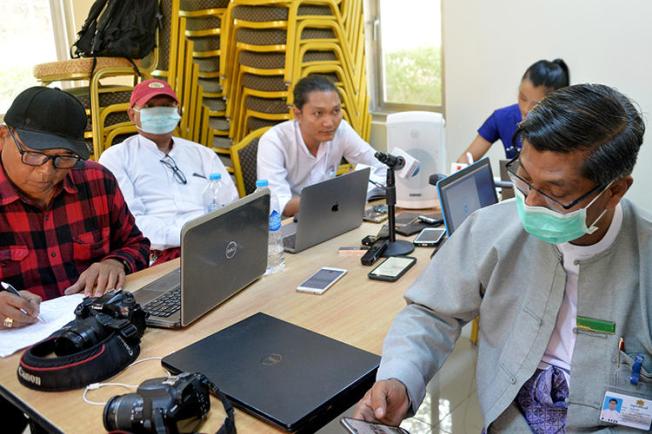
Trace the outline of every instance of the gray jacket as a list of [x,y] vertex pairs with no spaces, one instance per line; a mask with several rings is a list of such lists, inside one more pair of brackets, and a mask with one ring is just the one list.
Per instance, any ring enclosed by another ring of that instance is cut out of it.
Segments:
[[[422,275],[406,292],[407,305],[396,318],[385,340],[378,379],[396,378],[406,384],[414,412],[424,398],[426,385],[450,354],[463,326],[480,314],[480,331],[476,376],[478,396],[486,427],[493,423],[490,431],[517,432],[528,429],[524,419],[512,404],[520,388],[535,372],[550,339],[563,298],[566,276],[558,249],[528,234],[522,228],[512,200],[479,211],[470,216],[438,253]],[[578,331],[571,366],[567,428],[570,432],[583,429],[610,431],[610,425],[599,421],[601,403],[607,389],[652,398],[652,340],[652,219],[626,200],[622,200],[623,221],[621,230],[612,246],[602,253],[580,263],[577,307],[578,315],[616,322],[615,335]],[[641,351],[646,357],[641,382],[637,387],[629,384],[632,356]],[[626,354],[619,354],[618,339],[624,337]]]

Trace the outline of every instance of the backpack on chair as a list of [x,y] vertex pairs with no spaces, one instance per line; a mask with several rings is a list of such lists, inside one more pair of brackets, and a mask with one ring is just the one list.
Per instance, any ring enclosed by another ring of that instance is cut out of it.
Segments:
[[149,54],[154,48],[156,44],[156,30],[161,24],[162,15],[159,8],[158,0],[95,0],[83,25],[78,34],[77,40],[70,49],[72,58],[87,57],[125,57],[135,66],[132,59],[141,59]]

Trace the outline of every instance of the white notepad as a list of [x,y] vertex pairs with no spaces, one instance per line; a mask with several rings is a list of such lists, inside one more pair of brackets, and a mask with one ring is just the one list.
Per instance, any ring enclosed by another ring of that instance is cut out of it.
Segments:
[[39,321],[27,327],[11,329],[6,329],[0,330],[0,357],[6,357],[14,353],[19,350],[34,344],[46,338],[69,322],[75,318],[74,311],[77,305],[81,303],[84,297],[83,293],[60,297],[42,302],[40,305],[40,316],[43,321]]

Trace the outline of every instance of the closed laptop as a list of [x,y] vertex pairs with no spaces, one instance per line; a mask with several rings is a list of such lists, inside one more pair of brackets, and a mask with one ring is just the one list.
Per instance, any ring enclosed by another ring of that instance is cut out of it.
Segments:
[[262,313],[257,313],[192,345],[162,359],[163,366],[173,373],[186,372],[201,372],[217,385],[240,409],[289,431],[313,432],[347,409],[361,398],[373,382],[381,357]]

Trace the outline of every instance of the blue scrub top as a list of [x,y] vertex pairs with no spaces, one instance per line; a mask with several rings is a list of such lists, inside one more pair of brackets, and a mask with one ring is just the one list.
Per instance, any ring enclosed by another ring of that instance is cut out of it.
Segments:
[[478,130],[478,134],[486,140],[493,144],[499,139],[502,141],[505,150],[506,158],[510,159],[514,158],[522,146],[522,142],[519,138],[515,148],[512,144],[512,139],[518,124],[522,119],[518,104],[514,104],[506,107],[495,110],[491,115]]

